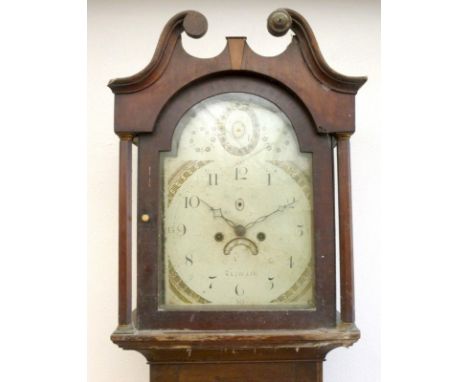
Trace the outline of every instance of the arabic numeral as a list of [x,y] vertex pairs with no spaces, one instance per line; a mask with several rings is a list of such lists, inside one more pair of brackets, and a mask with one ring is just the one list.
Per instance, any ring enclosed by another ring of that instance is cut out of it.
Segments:
[[274,287],[274,277],[268,277],[268,279],[270,283],[270,289],[273,289]]
[[216,173],[210,173],[208,182],[210,186],[214,185],[218,185],[218,174]]
[[235,288],[235,294],[238,296],[243,296],[245,292],[243,288],[238,285],[240,284],[237,284]]
[[209,289],[212,289],[213,288],[213,284],[214,280],[218,277],[216,276],[210,276],[208,277],[210,281],[209,285]]
[[302,225],[297,225],[298,231],[298,236],[300,236],[300,237],[304,235],[304,226]]
[[292,209],[292,205],[293,205],[297,202],[296,197],[291,198],[293,199],[287,199],[287,205],[291,207]]
[[246,176],[248,172],[248,168],[245,167],[235,168],[235,180],[246,180],[247,178]]
[[167,228],[167,232],[170,234],[177,234],[181,236],[183,236],[186,234],[187,230],[186,226],[184,224],[180,224],[176,226],[171,226]]
[[187,265],[193,265],[194,261],[193,258],[193,254],[190,254],[185,256],[186,264]]

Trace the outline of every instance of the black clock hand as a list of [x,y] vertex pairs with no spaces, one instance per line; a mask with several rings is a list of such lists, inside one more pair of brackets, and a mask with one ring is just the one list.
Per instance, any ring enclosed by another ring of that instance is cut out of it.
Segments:
[[280,205],[277,209],[270,213],[266,215],[262,216],[255,220],[247,224],[245,227],[246,230],[250,228],[256,224],[262,222],[268,218],[269,217],[277,213],[282,212],[286,209],[288,208],[292,208],[292,205],[297,202],[296,201],[295,198],[293,201],[284,205]]
[[233,228],[237,227],[239,225],[224,216],[221,209],[219,208],[215,208],[213,207],[205,201],[201,199],[199,200],[206,205],[213,213],[213,217],[218,217],[222,218],[225,222]]

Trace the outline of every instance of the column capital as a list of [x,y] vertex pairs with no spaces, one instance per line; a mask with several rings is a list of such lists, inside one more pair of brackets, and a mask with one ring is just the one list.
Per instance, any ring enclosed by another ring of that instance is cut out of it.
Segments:
[[134,136],[133,134],[127,133],[119,133],[118,135],[121,140],[124,141],[132,141],[132,140]]
[[338,133],[335,133],[335,137],[338,139],[345,140],[345,139],[349,139],[352,135],[354,133],[346,132],[342,132]]

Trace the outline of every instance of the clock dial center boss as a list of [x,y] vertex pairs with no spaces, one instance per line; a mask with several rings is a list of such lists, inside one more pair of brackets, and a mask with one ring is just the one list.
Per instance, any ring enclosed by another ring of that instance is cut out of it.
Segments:
[[163,303],[166,309],[191,308],[203,309],[218,306],[242,308],[252,306],[275,309],[314,308],[314,245],[313,240],[312,154],[300,152],[294,130],[286,115],[274,104],[258,96],[244,93],[224,93],[204,100],[187,111],[177,124],[171,152],[163,153],[161,162],[163,178],[162,212],[163,220],[161,230],[164,265],[164,282]]

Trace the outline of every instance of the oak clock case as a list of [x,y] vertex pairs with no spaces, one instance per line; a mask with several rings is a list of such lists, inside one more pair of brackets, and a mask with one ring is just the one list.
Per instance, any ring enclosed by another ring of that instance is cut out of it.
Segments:
[[[176,14],[164,28],[152,60],[142,71],[131,77],[112,80],[109,85],[115,95],[115,131],[120,138],[119,199],[119,324],[111,339],[124,349],[138,350],[150,363],[150,381],[212,382],[240,380],[259,381],[323,381],[322,363],[330,350],[340,346],[350,346],[361,336],[354,323],[354,302],[349,138],[354,131],[354,97],[367,78],[342,76],[326,64],[310,27],[302,16],[290,9],[278,9],[267,18],[269,33],[278,36],[293,31],[291,43],[283,53],[275,57],[263,57],[252,51],[243,37],[228,37],[226,49],[219,55],[210,59],[199,59],[186,53],[181,42],[182,32],[194,38],[201,38],[207,30],[207,21],[199,12],[189,11]],[[137,229],[136,310],[132,312],[131,226],[132,214],[132,145],[137,144]],[[339,261],[340,290],[337,292],[336,265],[337,254]],[[339,292],[340,312],[335,306]],[[334,246],[339,234],[339,252]]]

